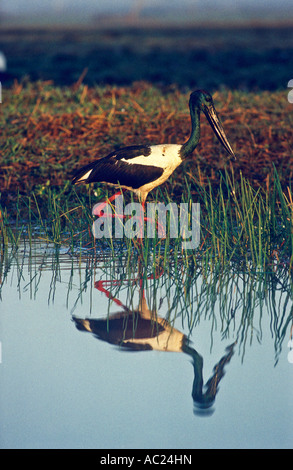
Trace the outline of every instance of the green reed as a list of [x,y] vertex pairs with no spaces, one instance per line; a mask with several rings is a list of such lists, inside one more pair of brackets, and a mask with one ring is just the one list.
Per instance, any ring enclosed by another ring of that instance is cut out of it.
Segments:
[[[195,177],[185,179],[185,189],[179,202],[189,203],[196,202],[200,203],[200,244],[195,250],[182,250],[182,239],[180,235],[176,238],[171,238],[168,229],[164,238],[160,238],[156,230],[154,238],[145,237],[141,240],[136,237],[132,239],[125,236],[121,239],[105,238],[95,240],[92,234],[92,226],[95,218],[91,213],[91,207],[100,200],[104,200],[107,195],[102,186],[94,190],[90,186],[78,191],[68,183],[62,189],[58,188],[45,187],[43,191],[35,192],[27,196],[18,196],[15,204],[13,216],[5,209],[1,208],[0,227],[1,251],[9,245],[15,250],[23,238],[30,242],[35,239],[65,247],[74,252],[90,249],[96,253],[107,252],[117,258],[128,253],[130,257],[133,249],[147,268],[151,264],[154,274],[160,266],[165,270],[174,259],[182,259],[187,266],[190,262],[223,265],[235,262],[248,268],[261,270],[272,269],[277,265],[283,264],[291,270],[293,262],[293,205],[291,188],[282,188],[276,170],[268,180],[266,188],[253,188],[247,179],[240,175],[236,184],[232,168],[222,172],[220,186],[214,187],[209,183],[203,187]],[[149,202],[168,204],[174,201],[165,189],[160,188],[149,197]],[[137,201],[133,195],[127,195],[125,201]]]
[[201,205],[201,225],[203,244],[203,252],[209,251],[210,257],[214,257],[223,264],[235,260],[261,269],[280,262],[285,262],[291,269],[292,265],[293,219],[293,211],[291,191],[288,187],[286,192],[282,190],[276,171],[271,181],[269,181],[267,190],[262,188],[254,189],[244,177],[240,175],[239,183],[235,183],[233,171],[226,171],[222,176],[221,185],[215,190],[210,184],[205,188],[201,188],[199,198]]
[[[168,266],[159,270],[150,260],[147,266],[142,258],[137,257],[135,250],[129,250],[114,258],[110,252],[96,254],[92,250],[73,256],[68,252],[64,254],[60,245],[50,244],[51,250],[44,249],[44,243],[36,241],[30,243],[23,240],[20,244],[20,252],[8,253],[6,263],[0,273],[0,298],[5,289],[5,279],[12,275],[20,296],[28,292],[31,298],[36,298],[45,291],[39,286],[45,277],[48,299],[48,303],[53,304],[59,289],[63,292],[66,303],[72,314],[78,310],[81,303],[85,301],[89,307],[87,314],[94,317],[97,313],[105,318],[124,307],[137,314],[140,296],[144,292],[147,304],[155,319],[162,314],[170,325],[180,329],[180,324],[191,333],[196,326],[207,319],[210,325],[211,349],[213,344],[213,336],[217,332],[225,339],[236,338],[240,353],[244,356],[246,347],[254,340],[262,341],[262,316],[269,314],[270,322],[270,330],[274,344],[277,361],[284,342],[289,337],[293,319],[292,294],[292,277],[285,266],[279,266],[277,270],[263,271],[241,269],[236,261],[224,266],[219,262],[207,263],[206,258],[198,259],[183,257],[170,257]],[[96,280],[106,281],[103,293],[108,299],[106,310],[101,312],[96,303],[97,295]],[[120,302],[118,308],[114,298]]]

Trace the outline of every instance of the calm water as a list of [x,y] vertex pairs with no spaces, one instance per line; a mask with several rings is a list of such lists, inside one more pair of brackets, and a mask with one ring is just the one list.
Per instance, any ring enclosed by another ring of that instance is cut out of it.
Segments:
[[[1,272],[1,331],[2,361],[1,365],[0,436],[1,448],[94,448],[123,449],[269,448],[293,448],[293,426],[292,287],[286,278],[273,274],[257,278],[231,271],[229,275],[213,274],[207,276],[196,270],[192,276],[173,278],[163,273],[156,280],[145,274],[145,283],[127,278],[124,264],[97,260],[95,265],[88,258],[74,258],[61,249],[59,253],[39,245],[29,256],[21,250],[6,261]],[[137,271],[132,278],[140,278]]]

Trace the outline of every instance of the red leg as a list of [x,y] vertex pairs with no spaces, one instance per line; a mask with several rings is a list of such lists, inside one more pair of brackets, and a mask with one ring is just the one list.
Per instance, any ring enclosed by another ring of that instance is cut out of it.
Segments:
[[118,299],[113,296],[108,290],[104,288],[104,284],[121,284],[121,282],[116,280],[111,281],[103,280],[105,281],[100,280],[95,282],[95,288],[106,295],[107,297],[108,298],[114,301],[117,305],[122,306],[123,306],[122,302]]
[[[156,227],[157,225],[158,233],[161,238],[165,238],[166,235],[164,227],[158,222],[157,221]],[[141,229],[142,228],[144,227],[144,222],[150,222],[154,224],[155,222],[156,221],[151,219],[151,218],[145,216],[142,218],[140,218]],[[143,209],[144,214],[145,212],[145,202],[144,200],[141,204]],[[142,238],[141,236],[140,238]]]
[[[114,297],[107,288],[103,286],[108,285],[120,285],[124,282],[128,282],[131,281],[134,283],[139,282],[139,284],[142,294],[142,298],[144,298],[145,294],[143,286],[143,278],[141,277],[137,277],[137,278],[122,280],[104,280],[96,281],[94,285],[95,288],[99,291],[105,294],[107,298],[113,300],[116,304],[120,306],[124,306],[122,302],[117,298]],[[158,273],[157,272],[155,276],[153,275],[148,276],[147,279],[158,279],[164,273],[164,269],[160,269]]]
[[[123,189],[116,193],[106,200],[94,206],[92,214],[98,217],[102,216],[107,217],[124,219],[127,217],[123,214],[104,214],[104,209],[108,203],[110,203],[115,200],[119,196],[120,196],[124,193],[125,189]],[[140,214],[138,218],[140,221],[140,231],[137,237],[142,240],[143,234],[144,222],[148,222],[155,223],[155,221],[151,219]],[[166,234],[164,227],[158,222],[156,224],[160,238],[165,238]],[[145,201],[143,201],[141,205],[142,205],[143,213],[145,213]]]
[[[106,205],[116,199],[116,198],[124,193],[125,189],[122,189],[122,190],[116,193],[109,198],[105,201],[100,203],[100,204],[94,206],[92,213],[92,214],[97,216],[98,217],[104,215],[102,212]],[[121,214],[105,214],[105,218],[106,217],[113,217],[125,218],[125,216]]]
[[[162,239],[166,237],[166,233],[164,227],[157,221],[156,225],[158,232],[158,233]],[[144,217],[144,221],[148,222],[148,221],[154,224],[155,222],[155,220],[150,219],[152,218]],[[145,213],[145,202],[142,203],[143,210]]]

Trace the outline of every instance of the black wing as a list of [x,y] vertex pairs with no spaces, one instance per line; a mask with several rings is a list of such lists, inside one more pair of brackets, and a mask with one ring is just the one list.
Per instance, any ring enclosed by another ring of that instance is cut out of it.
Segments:
[[[162,168],[148,165],[146,157],[146,165],[129,163],[121,160],[130,160],[139,156],[149,156],[151,152],[150,146],[129,146],[110,153],[108,156],[87,165],[78,170],[75,174],[72,182],[75,184],[82,183],[104,182],[116,185],[126,186],[135,189],[137,189],[144,185],[156,180],[161,176],[164,170]],[[87,173],[89,173],[88,177],[85,177]]]
[[[126,313],[122,312],[110,317],[107,319],[85,319],[88,323],[92,334],[97,338],[101,340],[106,341],[111,344],[122,346],[128,349],[140,350],[152,349],[151,345],[148,345],[147,341],[156,337],[164,331],[164,327],[156,323],[152,320],[142,318],[136,311]],[[77,329],[81,331],[88,331],[84,326],[84,320],[74,317],[73,320]],[[145,340],[146,342],[135,344],[135,340]]]

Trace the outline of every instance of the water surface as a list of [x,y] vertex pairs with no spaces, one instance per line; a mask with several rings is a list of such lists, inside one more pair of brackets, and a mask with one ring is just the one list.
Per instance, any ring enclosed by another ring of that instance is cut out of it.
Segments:
[[2,345],[0,419],[1,448],[95,448],[122,449],[273,448],[291,448],[293,443],[292,285],[285,273],[242,273],[232,268],[228,273],[206,272],[197,268],[191,273],[178,272],[171,276],[161,271],[155,276],[141,271],[135,258],[130,269],[127,259],[116,261],[106,257],[73,256],[64,250],[39,244],[31,250],[24,246],[2,263],[1,278],[1,341]]

